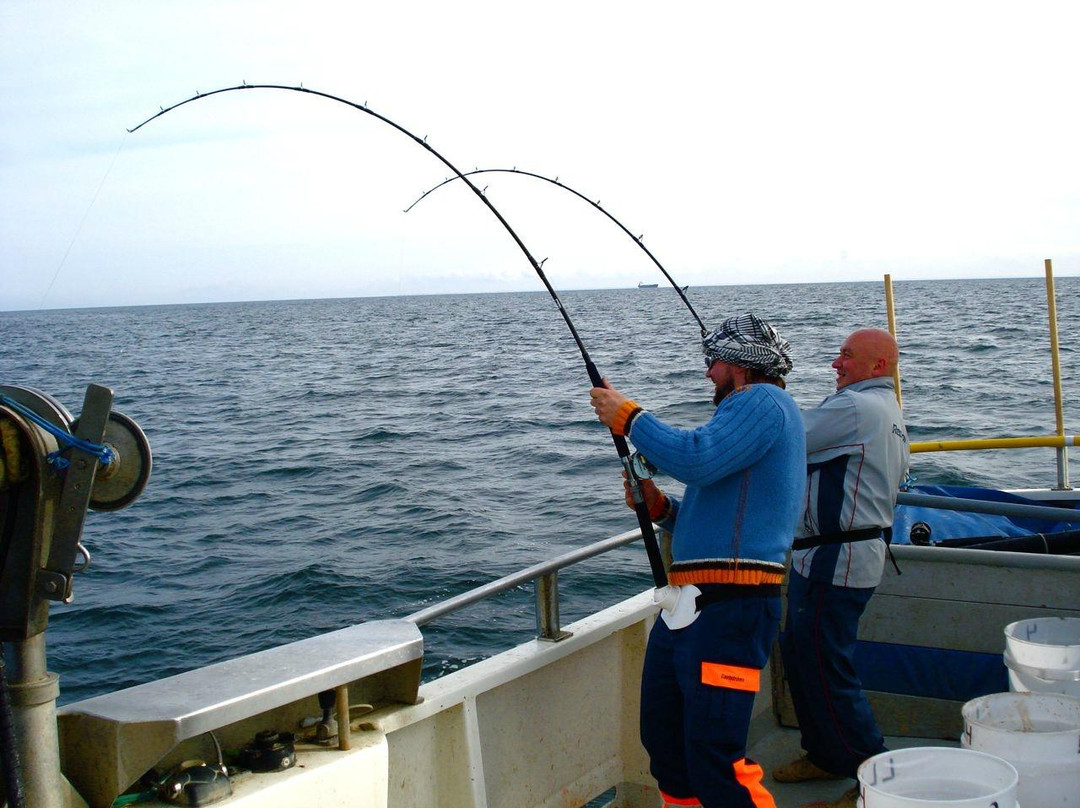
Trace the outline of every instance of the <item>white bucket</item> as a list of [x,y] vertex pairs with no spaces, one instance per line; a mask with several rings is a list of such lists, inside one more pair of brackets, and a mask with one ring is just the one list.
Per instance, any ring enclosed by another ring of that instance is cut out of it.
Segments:
[[1062,806],[1080,806],[1080,699],[1063,694],[1026,692],[993,694],[969,701],[963,708],[964,734],[960,740],[963,747],[995,755],[1011,763],[1019,774],[1018,799],[1026,808],[1046,808]]
[[866,760],[858,768],[859,808],[926,808],[930,805],[954,808],[1017,808],[1017,771],[1010,763],[998,757],[974,750],[945,747],[914,747],[882,753]]
[[1003,661],[1009,669],[1010,690],[1014,692],[1037,692],[1062,693],[1080,697],[1080,618],[1047,617],[1017,621],[1005,627],[1006,644]]

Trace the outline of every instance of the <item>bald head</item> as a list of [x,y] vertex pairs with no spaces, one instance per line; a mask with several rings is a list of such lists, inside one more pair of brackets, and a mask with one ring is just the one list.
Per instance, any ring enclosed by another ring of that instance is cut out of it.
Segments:
[[839,390],[853,383],[873,378],[892,375],[897,365],[899,352],[895,339],[886,331],[879,329],[862,329],[854,332],[844,341],[837,358],[831,365],[837,371],[836,389]]

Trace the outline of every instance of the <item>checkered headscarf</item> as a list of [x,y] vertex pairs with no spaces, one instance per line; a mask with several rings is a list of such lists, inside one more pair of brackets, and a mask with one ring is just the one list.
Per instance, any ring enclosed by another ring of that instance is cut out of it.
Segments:
[[717,360],[741,367],[758,371],[771,378],[778,378],[787,374],[792,368],[790,344],[770,325],[750,312],[729,319],[703,339],[703,349],[707,365]]

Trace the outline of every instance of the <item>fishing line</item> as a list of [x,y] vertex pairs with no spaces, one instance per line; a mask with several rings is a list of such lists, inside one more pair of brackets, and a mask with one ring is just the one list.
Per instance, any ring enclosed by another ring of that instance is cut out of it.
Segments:
[[459,179],[480,174],[493,173],[507,173],[527,176],[544,181],[570,192],[594,207],[606,216],[614,223],[642,249],[671,284],[698,324],[703,338],[709,333],[707,328],[685,295],[685,287],[680,287],[652,252],[645,246],[642,234],[637,236],[597,201],[595,201],[571,187],[559,181],[558,177],[552,178],[536,173],[515,168],[510,169],[500,168],[477,169],[458,176],[448,178],[425,192],[406,209],[406,214],[420,202],[435,191],[444,186]]
[[41,310],[59,275],[72,249],[82,230],[87,218],[116,162],[126,139],[121,138],[110,163],[80,221],[66,249],[52,278],[39,303],[38,309]]
[[[578,348],[593,386],[603,386],[603,381],[558,294],[545,275],[542,268],[507,221],[480,189],[439,152],[427,143],[427,137],[422,138],[388,118],[372,110],[366,104],[358,104],[334,95],[298,86],[270,84],[248,84],[244,81],[241,85],[223,88],[204,93],[198,92],[192,97],[168,107],[161,107],[160,111],[127,131],[132,134],[147,124],[173,110],[192,102],[227,92],[261,89],[271,89],[310,94],[343,104],[378,119],[410,138],[429,152],[465,183],[498,220],[526,257],[555,303]],[[631,463],[631,454],[625,438],[612,432],[611,436],[631,485],[635,511],[645,546],[655,586],[661,588],[667,585],[667,578],[658,544],[639,483]]]

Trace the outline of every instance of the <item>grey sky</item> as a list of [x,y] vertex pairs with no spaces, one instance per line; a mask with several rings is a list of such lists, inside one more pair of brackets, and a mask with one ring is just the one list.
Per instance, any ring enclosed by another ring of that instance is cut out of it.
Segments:
[[[183,106],[133,134],[125,132],[164,106],[241,81],[303,86],[362,103],[422,136],[460,168],[513,166],[555,176],[595,199],[640,234],[680,284],[861,280],[1041,274],[1043,257],[1053,258],[1058,275],[1080,274],[1080,160],[1077,156],[1075,36],[1080,7],[1071,2],[745,3],[513,2],[69,2],[6,0],[0,7],[0,178],[1,310],[202,301],[540,289],[539,280],[495,219],[459,182],[438,191],[407,215],[402,210],[449,173],[430,154],[374,118],[322,99],[271,90],[229,93]],[[663,279],[640,250],[598,212],[559,190],[522,177],[491,176],[478,181],[539,260],[557,289],[615,287]]]

